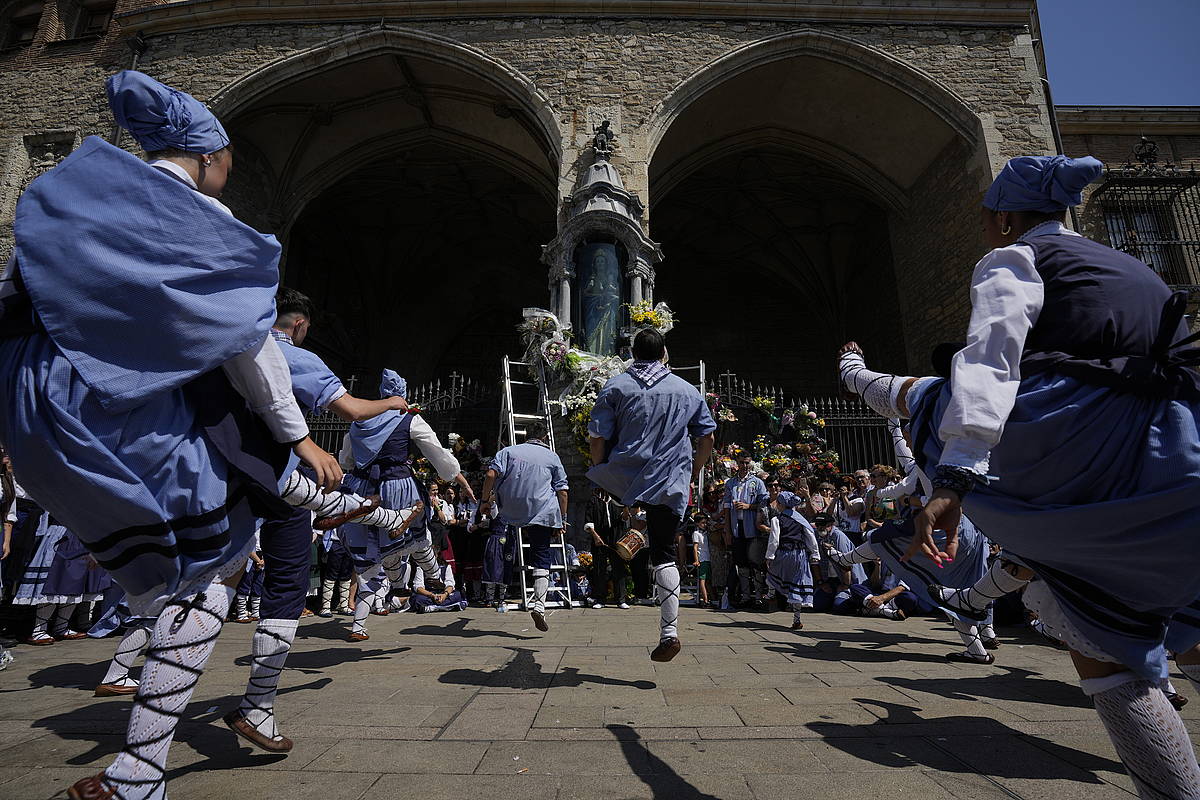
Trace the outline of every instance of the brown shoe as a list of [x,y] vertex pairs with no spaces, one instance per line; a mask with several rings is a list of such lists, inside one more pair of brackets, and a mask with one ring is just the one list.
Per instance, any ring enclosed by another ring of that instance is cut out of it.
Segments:
[[78,781],[68,789],[68,799],[73,800],[110,800],[115,797],[117,788],[106,781],[104,773],[82,779]]
[[353,632],[349,634],[349,641],[365,641],[369,639],[369,635],[364,632]]
[[86,633],[77,631],[72,631],[62,634],[54,634],[53,637],[56,641],[72,641],[86,639],[87,635]]
[[124,696],[136,694],[138,690],[138,686],[126,686],[118,684],[100,684],[95,688],[94,697],[103,697]]
[[364,498],[364,503],[354,510],[340,514],[316,519],[313,524],[314,529],[323,531],[332,529],[365,516],[379,507],[381,499],[377,494]]
[[792,623],[791,628],[793,630],[801,630],[805,627],[802,622],[797,620]]
[[682,647],[679,639],[674,637],[661,640],[659,644],[652,652],[650,656],[652,661],[659,662],[669,662],[681,651]]
[[280,735],[272,739],[264,735],[248,722],[243,713],[239,709],[230,712],[223,717],[224,723],[239,736],[257,747],[271,753],[288,753],[293,747],[293,741],[286,737]]
[[23,641],[27,644],[34,646],[46,646],[53,645],[56,640],[52,637],[47,635],[43,638],[28,637]]
[[400,527],[389,532],[389,539],[394,540],[402,538],[407,532],[410,527],[419,520],[424,519],[423,513],[425,507],[423,501],[418,501],[415,505],[411,507],[409,516],[401,523]]
[[531,611],[531,617],[536,627],[539,631],[546,632],[550,629],[544,613],[537,611]]
[[978,659],[966,653],[953,652],[946,655],[946,659],[951,662],[980,665],[990,665],[994,663],[995,657],[988,653],[985,659]]

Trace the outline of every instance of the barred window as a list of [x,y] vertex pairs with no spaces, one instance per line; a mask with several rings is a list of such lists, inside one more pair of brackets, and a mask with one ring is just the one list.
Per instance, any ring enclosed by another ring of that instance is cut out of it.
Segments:
[[30,45],[36,37],[43,9],[43,3],[39,2],[31,3],[15,3],[4,16],[3,20],[2,45],[5,49]]

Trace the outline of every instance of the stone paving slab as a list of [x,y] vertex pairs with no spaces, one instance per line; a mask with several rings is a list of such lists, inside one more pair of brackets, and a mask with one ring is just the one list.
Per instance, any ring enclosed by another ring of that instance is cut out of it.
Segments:
[[[902,622],[806,614],[804,631],[790,631],[788,614],[716,613],[684,607],[680,621],[685,650],[673,664],[655,664],[647,658],[656,633],[654,608],[557,611],[546,634],[537,633],[526,614],[473,609],[455,615],[371,617],[369,642],[350,643],[347,618],[302,620],[278,699],[279,724],[297,745],[287,757],[252,751],[223,727],[219,717],[235,705],[245,685],[251,626],[228,625],[180,726],[169,764],[172,800],[229,800],[241,797],[349,800],[401,795],[430,800],[470,797],[563,800],[712,799],[761,800],[839,795],[937,800],[1104,800],[1133,797],[1132,788],[1090,704],[1079,692],[1068,657],[1016,629],[1000,631],[1003,644],[992,667],[951,664],[943,656],[961,646],[944,621],[917,618]],[[91,697],[116,642],[112,639],[16,648],[17,661],[0,678],[0,799],[59,798],[73,781],[102,769],[121,746],[130,700]],[[1189,727],[1200,735],[1200,701],[1183,711]]]

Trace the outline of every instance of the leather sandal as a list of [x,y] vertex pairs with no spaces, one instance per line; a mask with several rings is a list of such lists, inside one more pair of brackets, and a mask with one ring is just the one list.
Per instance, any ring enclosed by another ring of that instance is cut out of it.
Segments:
[[116,796],[117,788],[107,781],[104,773],[100,773],[80,780],[67,789],[67,795],[70,800],[110,800]]
[[381,502],[380,496],[372,495],[365,498],[363,503],[357,509],[339,514],[316,519],[313,524],[314,529],[323,531],[332,529],[361,518],[365,516],[378,508]]
[[650,655],[651,660],[657,662],[670,662],[681,650],[681,644],[679,638],[671,638],[663,639]]
[[267,737],[250,724],[240,709],[236,709],[223,716],[223,722],[240,737],[261,749],[271,753],[288,753],[293,747],[293,741],[285,736],[279,735],[274,738]]
[[129,686],[118,684],[99,684],[94,691],[94,697],[109,697],[134,695],[138,690],[138,686]]

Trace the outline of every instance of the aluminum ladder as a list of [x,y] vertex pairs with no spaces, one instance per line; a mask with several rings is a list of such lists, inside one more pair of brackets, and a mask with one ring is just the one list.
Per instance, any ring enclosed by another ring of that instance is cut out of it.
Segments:
[[[540,362],[533,364],[512,360],[506,355],[503,360],[500,431],[498,449],[524,442],[528,423],[543,422],[547,431],[547,444],[556,453],[553,428],[543,366]],[[551,537],[551,553],[550,584],[545,604],[547,608],[571,609],[568,565],[565,537],[560,532]],[[519,571],[522,603],[509,605],[510,610],[520,609],[527,610],[533,596],[533,587],[526,565],[526,552],[529,546],[524,540],[522,529],[517,528],[517,567]],[[531,414],[516,410],[535,406]],[[523,396],[514,401],[515,393]]]

